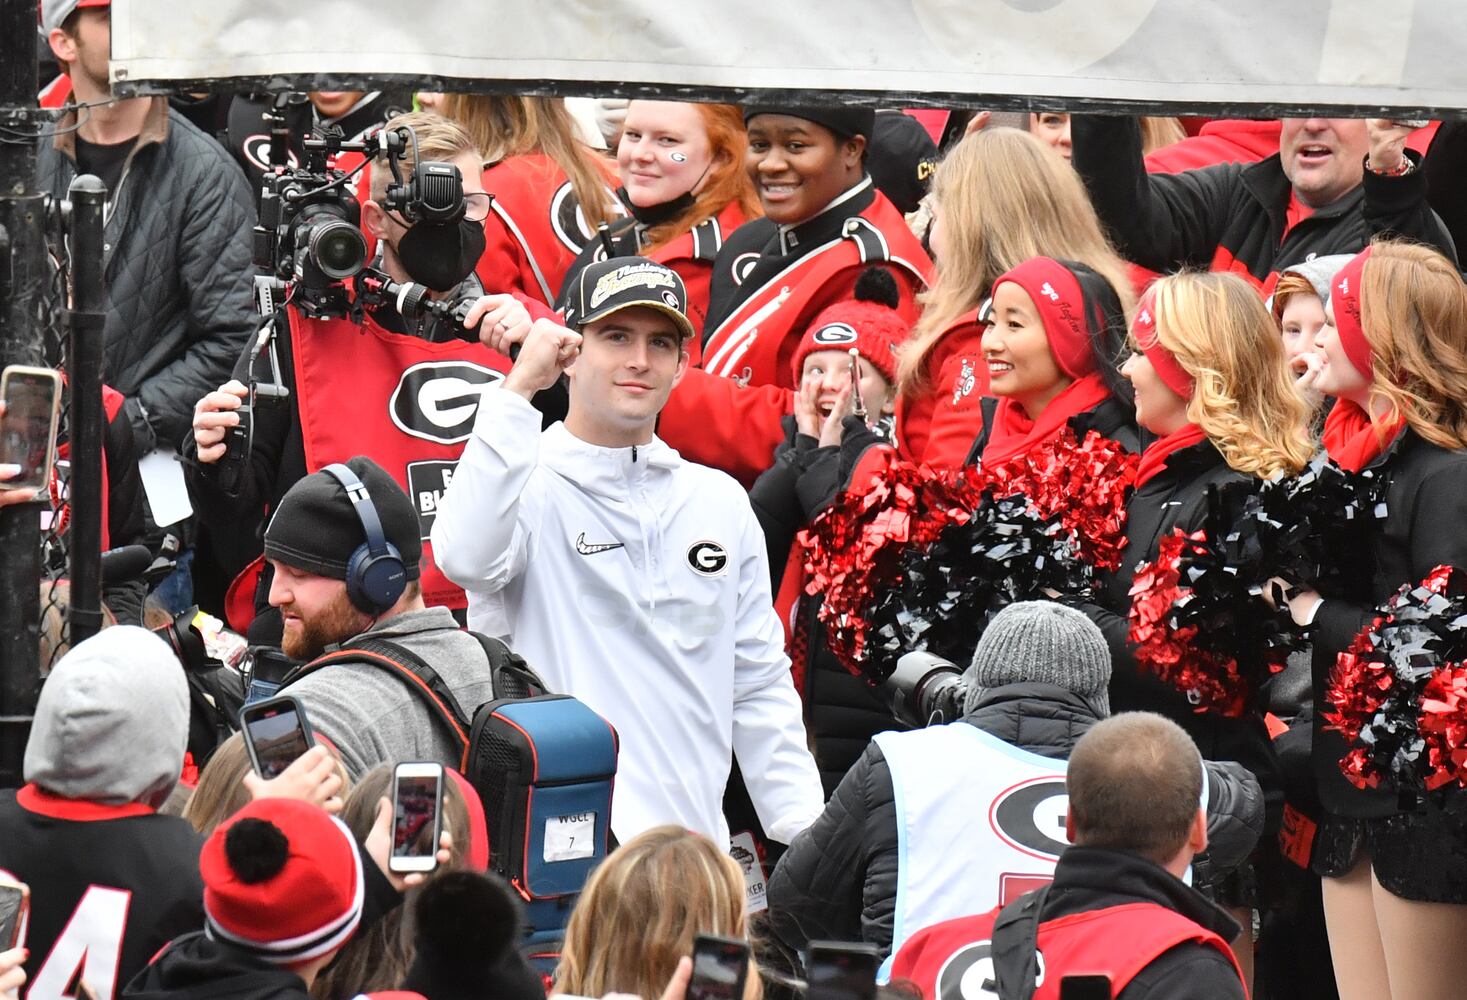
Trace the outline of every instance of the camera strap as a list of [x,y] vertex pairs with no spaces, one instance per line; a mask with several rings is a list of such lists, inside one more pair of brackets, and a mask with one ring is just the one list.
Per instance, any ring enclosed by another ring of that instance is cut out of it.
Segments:
[[1049,885],[1021,897],[1003,908],[995,919],[991,936],[991,954],[995,983],[983,985],[985,989],[992,989],[1001,1000],[1032,1000],[1037,988],[1038,976],[1038,930],[1041,913],[1049,892]]

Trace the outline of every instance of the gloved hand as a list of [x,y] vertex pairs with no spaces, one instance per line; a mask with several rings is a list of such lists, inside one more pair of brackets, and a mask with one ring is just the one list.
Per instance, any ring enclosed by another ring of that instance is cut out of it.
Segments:
[[593,103],[595,123],[610,150],[616,149],[626,117],[629,100],[617,98],[598,98]]

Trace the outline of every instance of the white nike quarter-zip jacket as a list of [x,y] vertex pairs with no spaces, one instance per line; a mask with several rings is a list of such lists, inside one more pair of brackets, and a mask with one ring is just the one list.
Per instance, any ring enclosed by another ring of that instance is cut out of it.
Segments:
[[611,722],[621,738],[621,753],[613,801],[612,828],[622,842],[653,826],[674,822],[728,844],[722,799],[735,752],[763,827],[772,838],[787,843],[821,813],[824,800],[772,601],[764,540],[744,489],[722,472],[685,461],[658,438],[635,448],[608,449],[587,444],[558,423],[541,433],[541,415],[522,396],[495,386],[484,390],[471,436],[431,528],[432,550],[444,574],[468,592],[469,627],[504,637],[554,690],[576,696]]

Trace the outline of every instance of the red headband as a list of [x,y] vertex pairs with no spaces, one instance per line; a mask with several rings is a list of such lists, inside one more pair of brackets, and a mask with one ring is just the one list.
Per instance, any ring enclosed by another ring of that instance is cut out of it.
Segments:
[[1371,253],[1372,248],[1368,247],[1348,262],[1336,275],[1332,283],[1330,302],[1336,329],[1343,349],[1350,363],[1364,379],[1373,380],[1373,351],[1364,333],[1362,324],[1360,294],[1364,266]]
[[994,282],[993,289],[1005,282],[1012,282],[1026,291],[1039,311],[1051,351],[1060,370],[1069,377],[1077,379],[1097,371],[1097,365],[1084,312],[1084,299],[1078,280],[1068,268],[1048,257],[1034,257],[1007,271]]
[[1191,400],[1195,387],[1195,380],[1185,370],[1170,351],[1160,343],[1155,320],[1155,290],[1146,291],[1138,307],[1132,327],[1132,334],[1144,354],[1165,385],[1184,400]]

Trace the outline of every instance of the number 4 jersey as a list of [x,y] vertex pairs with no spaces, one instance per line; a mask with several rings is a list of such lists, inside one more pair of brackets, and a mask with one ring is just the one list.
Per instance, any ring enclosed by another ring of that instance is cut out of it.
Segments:
[[31,888],[31,909],[26,944],[31,954],[25,967],[27,1000],[58,1000],[77,996],[77,981],[86,981],[99,1000],[112,1000],[170,939],[203,926],[202,885],[197,862],[203,839],[182,819],[160,815],[144,804],[109,805],[54,796],[31,784],[19,789],[0,792],[0,870]]

